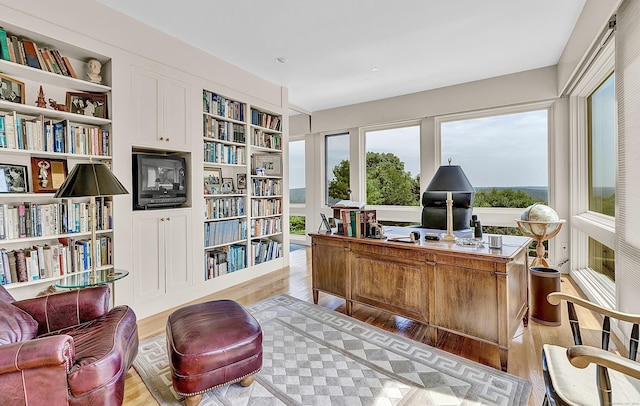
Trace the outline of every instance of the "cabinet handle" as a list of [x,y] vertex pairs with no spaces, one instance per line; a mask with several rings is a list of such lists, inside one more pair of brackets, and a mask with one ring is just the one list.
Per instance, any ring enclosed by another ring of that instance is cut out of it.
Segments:
[[166,221],[170,221],[170,217],[168,217],[167,216]]
[[164,222],[165,220],[165,218],[160,218],[160,221]]
[[169,136],[168,138],[167,136],[166,141],[169,142],[170,140]]
[[164,137],[160,137],[159,140],[162,141],[164,140]]

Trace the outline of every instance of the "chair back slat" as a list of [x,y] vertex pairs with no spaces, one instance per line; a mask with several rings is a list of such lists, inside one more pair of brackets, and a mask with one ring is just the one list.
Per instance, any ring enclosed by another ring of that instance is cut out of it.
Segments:
[[609,350],[610,338],[610,317],[608,316],[604,316],[603,318],[602,333],[602,349],[607,350]]
[[571,302],[567,301],[567,308],[569,317],[570,325],[573,335],[575,345],[582,345],[582,340],[581,336],[579,323],[577,315],[574,304]]
[[630,339],[629,348],[629,359],[636,361],[638,349],[639,339],[639,324],[635,323],[634,325],[633,323],[632,331]]

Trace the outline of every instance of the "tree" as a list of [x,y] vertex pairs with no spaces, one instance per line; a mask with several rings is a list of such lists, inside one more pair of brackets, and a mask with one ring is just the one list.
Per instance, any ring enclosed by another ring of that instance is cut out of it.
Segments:
[[[395,154],[387,153],[366,152],[366,178],[367,196],[366,203],[372,205],[394,205],[415,206],[419,205],[420,187],[419,175],[412,179],[410,172],[404,171],[404,164]],[[344,159],[333,169],[334,179],[329,184],[329,196],[338,199],[348,199],[349,177],[350,162]]]
[[543,201],[535,199],[530,196],[522,190],[504,189],[500,190],[496,188],[490,189],[492,190],[476,192],[474,200],[474,207],[494,207],[517,208],[525,208],[535,203],[546,203]]

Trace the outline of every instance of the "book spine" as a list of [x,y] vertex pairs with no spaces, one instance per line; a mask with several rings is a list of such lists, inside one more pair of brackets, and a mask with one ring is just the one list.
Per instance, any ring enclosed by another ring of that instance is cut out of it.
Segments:
[[5,60],[10,61],[10,54],[8,44],[8,39],[6,31],[2,28],[0,26],[0,57]]

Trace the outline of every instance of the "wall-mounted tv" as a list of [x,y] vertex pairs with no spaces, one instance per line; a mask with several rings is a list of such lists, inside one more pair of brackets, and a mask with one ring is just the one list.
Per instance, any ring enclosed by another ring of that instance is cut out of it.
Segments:
[[143,210],[156,208],[177,207],[187,202],[187,168],[186,159],[182,156],[134,152],[133,157],[133,210]]

